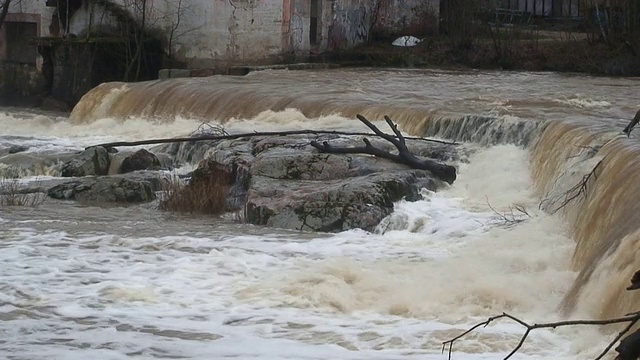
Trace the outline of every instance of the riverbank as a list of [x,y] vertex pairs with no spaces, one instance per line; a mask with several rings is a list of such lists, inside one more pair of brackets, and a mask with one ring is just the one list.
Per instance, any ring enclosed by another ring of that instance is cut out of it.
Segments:
[[[394,47],[389,39],[359,46],[353,49],[316,54],[282,63],[267,65],[245,65],[211,69],[162,69],[158,75],[160,79],[183,77],[204,77],[216,75],[244,76],[252,72],[267,70],[327,70],[342,67],[364,67],[498,70],[568,72],[610,76],[640,76],[640,42],[618,41],[605,42],[593,39],[593,35],[577,32],[519,30],[511,29],[471,39],[456,39],[444,36],[427,36],[415,47]],[[45,92],[44,75],[34,69],[29,70],[21,66],[17,72],[14,64],[0,63],[1,72],[0,79],[0,106],[22,106],[67,112],[76,104],[59,100],[60,96]],[[16,83],[15,89],[11,90],[10,83]]]
[[381,43],[361,46],[350,51],[320,55],[321,61],[328,61],[338,63],[344,66],[430,68],[452,69],[453,68],[531,71],[574,72],[595,75],[622,76],[640,76],[640,57],[638,53],[640,46],[623,42],[617,43],[592,42],[585,33],[538,32],[538,33],[521,34],[516,38],[503,37],[494,39],[455,40],[447,37],[426,37],[416,47],[397,47],[387,43]]

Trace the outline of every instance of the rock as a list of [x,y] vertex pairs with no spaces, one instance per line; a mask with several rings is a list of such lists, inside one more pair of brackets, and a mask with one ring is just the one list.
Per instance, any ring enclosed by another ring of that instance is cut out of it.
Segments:
[[16,145],[14,145],[10,147],[8,151],[9,154],[14,154],[26,151],[30,148],[26,146]]
[[[308,143],[317,137],[302,136],[262,137],[221,141],[207,151],[206,158],[193,173],[192,179],[197,179],[200,175],[222,170],[230,172],[234,181],[227,197],[228,210],[238,209],[244,206],[246,222],[258,225],[306,231],[334,232],[357,228],[372,230],[393,210],[394,203],[404,198],[413,201],[420,199],[420,189],[436,190],[446,184],[437,179],[428,171],[411,169],[407,166],[389,160],[361,154],[331,154],[319,153]],[[458,157],[452,147],[435,143],[406,142],[415,155],[428,154],[449,159]],[[330,140],[338,146],[362,146],[361,137],[342,137],[328,136],[317,141]],[[372,143],[382,148],[391,145],[372,137]]]
[[174,161],[180,164],[189,163],[196,164],[205,158],[205,154],[213,147],[217,146],[218,142],[216,141],[195,141],[189,142],[171,143],[155,146],[150,149],[155,154],[161,153],[173,157]]
[[253,177],[248,196],[246,211],[246,219],[249,223],[274,227],[310,231],[334,232],[357,228],[371,231],[379,224],[381,220],[393,211],[393,203],[404,198],[411,201],[420,199],[419,191],[423,187],[434,190],[443,183],[431,177],[429,172],[421,170],[404,170],[388,173],[379,173],[343,179],[326,181],[282,181],[262,176]]
[[158,157],[154,154],[144,149],[140,149],[134,153],[124,158],[121,164],[119,171],[122,174],[140,170],[160,170],[162,167]]
[[261,176],[277,179],[321,180],[328,180],[348,177],[350,158],[346,156],[317,153],[294,153],[283,149],[280,151],[272,151],[259,155],[253,162],[251,166],[251,171],[252,175]]
[[109,176],[89,177],[62,183],[48,189],[47,194],[51,198],[63,200],[74,200],[83,202],[98,203],[137,203],[153,201],[156,197],[155,192],[161,190],[165,180],[157,176],[149,175],[141,177]]
[[109,154],[105,148],[101,147],[91,147],[81,152],[71,160],[63,164],[61,174],[64,177],[81,177],[91,175],[106,175],[109,169],[110,159]]

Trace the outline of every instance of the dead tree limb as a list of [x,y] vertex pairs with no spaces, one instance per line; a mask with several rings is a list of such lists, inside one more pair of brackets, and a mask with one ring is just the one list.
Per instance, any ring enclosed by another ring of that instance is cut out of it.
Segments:
[[[293,130],[289,131],[267,132],[238,133],[240,134],[219,135],[186,137],[154,139],[135,141],[126,141],[106,143],[91,146],[87,148],[100,146],[99,147],[109,148],[159,144],[184,142],[205,141],[209,141],[230,140],[250,137],[269,136],[305,135],[331,135],[354,136],[369,136],[374,134],[361,132],[347,132],[319,130]],[[460,145],[457,143],[425,138],[413,137],[407,137],[407,139],[438,143],[448,145]]]
[[[601,320],[575,320],[536,324],[531,325],[516,317],[506,313],[488,318],[488,319],[473,326],[459,335],[442,343],[443,354],[448,344],[448,359],[451,360],[453,348],[453,343],[480,327],[486,327],[492,322],[499,319],[506,318],[513,320],[526,328],[525,332],[518,343],[514,348],[503,360],[506,360],[512,357],[522,346],[532,330],[543,328],[556,328],[565,326],[584,325],[605,325],[621,323],[628,323],[626,327],[621,331],[617,335],[599,355],[594,360],[601,360],[610,350],[634,325],[640,321],[640,311],[627,314],[623,317]],[[619,353],[615,360],[637,360],[640,356],[640,329],[622,339],[619,346],[614,349]],[[640,288],[640,271],[638,271],[632,276],[631,284],[626,290],[636,290]]]
[[510,228],[519,224],[526,221],[528,217],[531,218],[531,216],[523,205],[518,204],[511,206],[508,212],[501,213],[490,204],[488,197],[486,197],[486,202],[489,207],[497,216],[501,223],[500,225],[505,228]]
[[535,324],[531,325],[516,317],[506,313],[491,317],[484,321],[475,325],[461,334],[453,338],[442,343],[443,345],[442,350],[443,354],[448,344],[448,349],[449,359],[451,359],[452,353],[453,343],[480,327],[486,327],[492,322],[499,319],[506,318],[513,320],[526,328],[525,332],[518,343],[514,348],[504,359],[505,360],[510,358],[521,348],[531,331],[543,328],[556,328],[565,326],[586,325],[604,325],[620,323],[629,323],[625,329],[618,334],[614,339],[595,360],[601,359],[625,333],[629,331],[633,325],[640,321],[640,313],[635,313],[625,316],[617,318],[602,320],[577,320]]
[[398,154],[393,154],[383,150],[374,147],[367,138],[363,139],[365,146],[361,147],[337,147],[331,146],[326,140],[321,144],[313,140],[310,145],[322,152],[327,153],[351,154],[355,153],[368,154],[405,164],[415,169],[427,170],[440,179],[450,184],[454,182],[456,178],[456,169],[452,166],[443,164],[427,159],[420,159],[410,152],[406,145],[405,137],[401,133],[391,119],[385,115],[385,120],[396,136],[394,136],[384,133],[363,116],[358,113],[357,118],[373,131],[376,135],[392,143],[398,149]]

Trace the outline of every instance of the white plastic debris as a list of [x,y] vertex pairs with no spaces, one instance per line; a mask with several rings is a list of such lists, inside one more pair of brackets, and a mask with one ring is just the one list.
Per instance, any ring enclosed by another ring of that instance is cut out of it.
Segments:
[[417,45],[422,40],[412,36],[402,36],[393,41],[392,45],[396,46],[407,47],[412,47]]

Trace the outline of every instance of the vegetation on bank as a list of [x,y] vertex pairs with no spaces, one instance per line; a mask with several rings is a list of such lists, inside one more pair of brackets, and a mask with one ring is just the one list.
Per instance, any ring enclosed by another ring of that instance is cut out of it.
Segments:
[[[485,39],[457,40],[444,37],[427,37],[417,46],[410,48],[395,47],[388,43],[372,43],[347,52],[329,54],[327,57],[346,66],[402,67],[413,68],[465,68],[533,71],[577,72],[597,75],[628,76],[640,76],[640,58],[628,43],[622,42],[610,43],[592,42],[583,35],[574,33],[566,34],[558,33],[556,38],[541,35],[537,38],[526,38],[496,47],[490,40]],[[640,53],[640,40],[635,47]]]
[[[456,67],[534,71],[580,72],[593,74],[629,76],[640,76],[640,5],[632,0],[607,2],[607,7],[586,1],[580,4],[581,16],[549,17],[534,16],[528,12],[483,7],[480,0],[451,0],[452,4],[436,11],[425,2],[425,6],[415,8],[416,18],[423,20],[405,29],[404,34],[387,34],[381,28],[372,34],[368,43],[354,50],[331,54],[326,57],[347,64],[373,66],[427,67],[449,68]],[[413,36],[422,40],[416,47],[396,47],[390,44],[399,35]],[[464,8],[471,11],[458,11]]]

